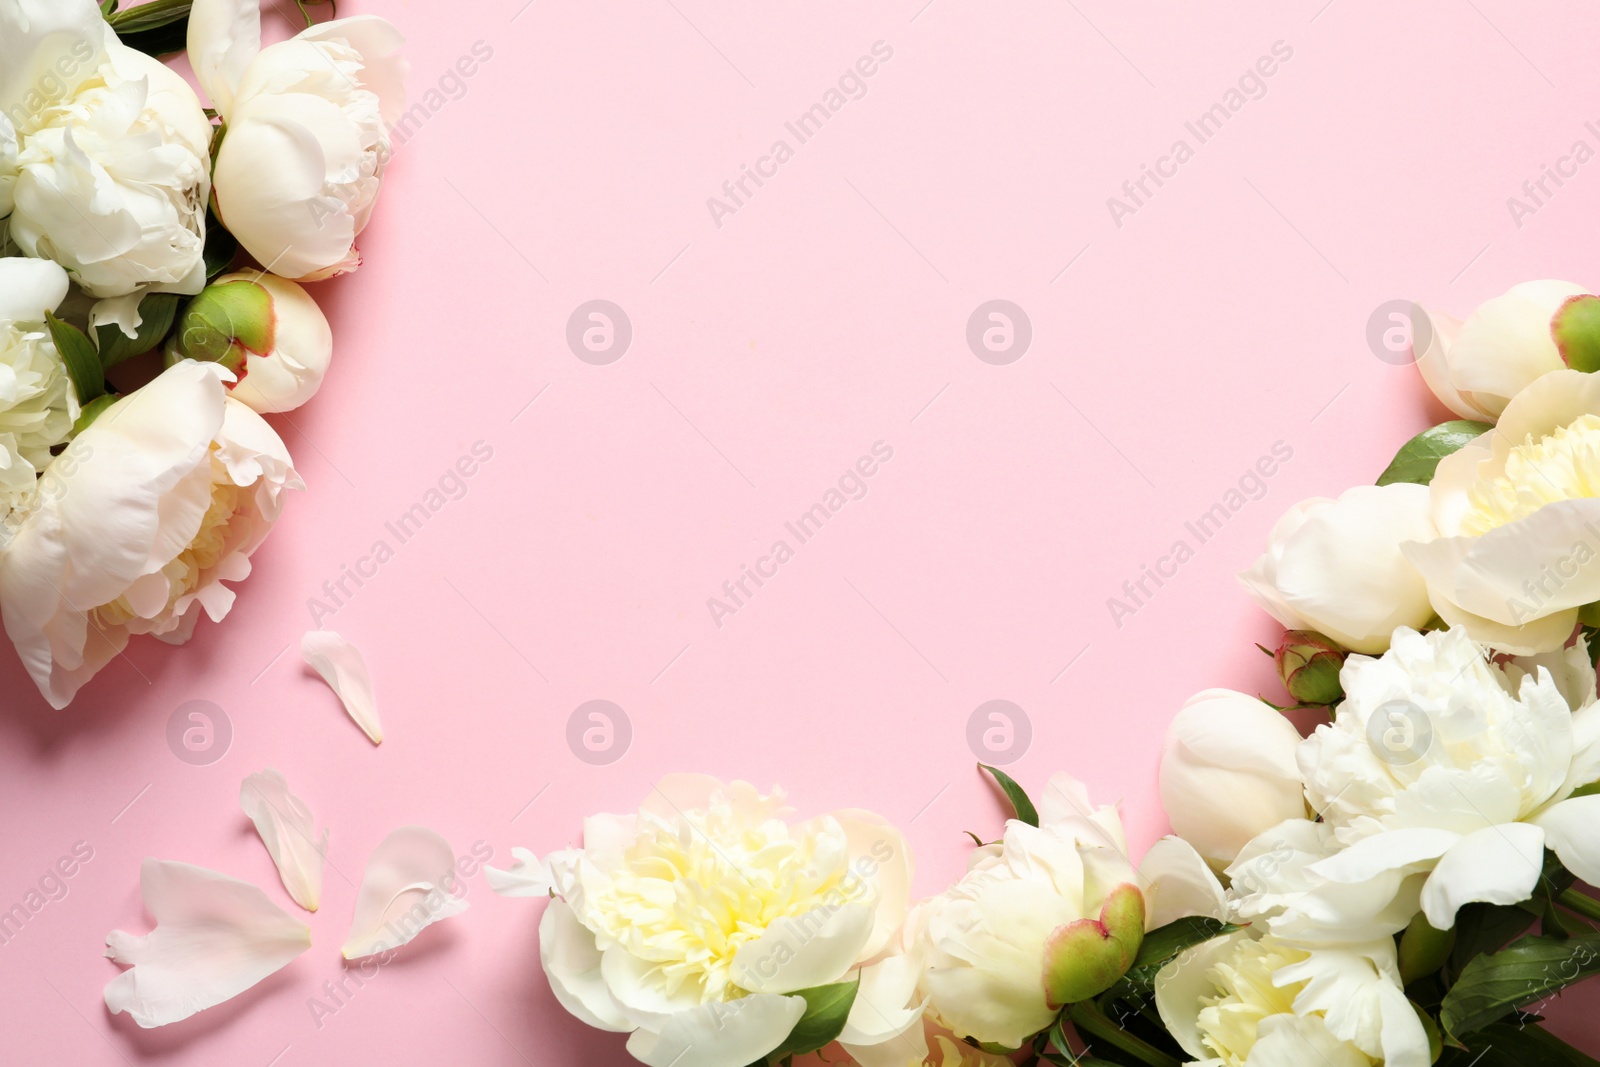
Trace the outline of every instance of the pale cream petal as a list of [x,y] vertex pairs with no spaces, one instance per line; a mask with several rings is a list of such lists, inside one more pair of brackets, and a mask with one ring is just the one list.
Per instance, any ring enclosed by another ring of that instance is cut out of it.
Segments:
[[149,1028],[173,1023],[234,997],[288,964],[310,946],[310,929],[270,901],[260,888],[219,873],[183,863],[146,859],[141,868],[141,895],[157,927],[142,937],[115,930],[107,935],[107,957],[132,967],[108,982],[103,995],[111,1013],[128,1012],[139,1026]]
[[320,630],[307,632],[302,638],[301,649],[304,660],[319,673],[340,698],[350,716],[375,744],[381,744],[384,736],[378,716],[372,684],[364,659],[358,649],[336,632]]
[[497,894],[510,897],[548,897],[554,888],[552,873],[547,864],[541,863],[531,851],[525,848],[515,847],[510,850],[515,861],[509,869],[502,870],[485,865],[484,871],[491,890]]
[[328,831],[325,827],[320,838],[316,838],[312,813],[303,800],[289,792],[285,778],[275,769],[270,768],[247,777],[241,785],[240,804],[246,816],[250,818],[278,869],[285,888],[296,902],[310,912],[318,909],[328,842]]
[[393,949],[412,940],[424,927],[467,910],[467,902],[453,894],[460,883],[456,871],[456,859],[448,843],[438,833],[421,826],[405,826],[390,833],[371,855],[359,890],[351,932],[341,952],[347,959],[356,959]]

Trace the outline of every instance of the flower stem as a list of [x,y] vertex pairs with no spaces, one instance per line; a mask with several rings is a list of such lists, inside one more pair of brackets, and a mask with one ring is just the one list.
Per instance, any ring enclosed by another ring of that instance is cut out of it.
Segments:
[[1070,1006],[1067,1011],[1068,1017],[1081,1036],[1098,1038],[1128,1054],[1153,1067],[1180,1067],[1180,1061],[1129,1033],[1117,1025],[1091,1002],[1080,1002]]
[[1534,1025],[1527,1028],[1525,1032],[1531,1035],[1536,1042],[1560,1053],[1566,1059],[1575,1065],[1582,1065],[1582,1067],[1600,1067],[1600,1062],[1585,1054],[1538,1025]]
[[1589,919],[1600,921],[1600,902],[1574,889],[1567,889],[1556,898],[1557,903],[1570,910]]

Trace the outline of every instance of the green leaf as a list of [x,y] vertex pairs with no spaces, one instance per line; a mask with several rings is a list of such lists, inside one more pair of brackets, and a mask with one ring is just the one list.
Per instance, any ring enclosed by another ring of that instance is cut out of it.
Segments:
[[1475,438],[1492,429],[1489,424],[1465,420],[1452,420],[1425,430],[1403,445],[1389,465],[1377,480],[1376,485],[1383,486],[1398,483],[1429,484],[1440,460],[1456,451]]
[[1033,803],[1021,786],[1005,773],[992,766],[980,764],[979,766],[990,773],[1002,790],[1013,808],[1017,819],[1031,826],[1037,827],[1039,823],[1037,811]]
[[1450,959],[1450,974],[1459,976],[1469,963],[1483,955],[1500,949],[1517,936],[1526,932],[1534,921],[1534,915],[1525,909],[1512,905],[1496,905],[1475,903],[1464,906],[1457,915],[1455,944]]
[[231,265],[238,251],[238,243],[232,234],[223,227],[221,223],[213,213],[208,213],[206,220],[206,235],[203,255],[208,283],[227,271]]
[[89,338],[78,328],[55,317],[53,313],[46,311],[46,318],[55,346],[62,357],[74,386],[80,405],[86,404],[105,393],[103,372],[98,354]]
[[853,980],[796,991],[795,995],[803,997],[807,1005],[805,1012],[782,1044],[766,1056],[769,1062],[787,1057],[817,1051],[836,1039],[843,1029],[859,988],[859,973]]
[[117,11],[118,5],[118,0],[102,0],[100,7],[103,17],[108,19]]
[[1507,1022],[1493,1024],[1469,1039],[1464,1050],[1453,1050],[1439,1061],[1441,1067],[1561,1067],[1600,1067],[1600,1062],[1569,1046],[1536,1024],[1529,1022]]
[[1467,964],[1444,1000],[1441,1009],[1441,1022],[1447,1033],[1458,1039],[1494,1023],[1519,1006],[1537,1002],[1578,981],[1600,973],[1600,933],[1593,933],[1562,940],[1536,936],[1523,937],[1502,951],[1478,957]]
[[74,424],[73,429],[74,436],[80,434],[100,416],[104,411],[115,403],[119,398],[109,394],[104,394],[83,405],[79,417]]
[[131,357],[143,354],[158,346],[172,327],[181,298],[178,294],[153,293],[143,296],[138,308],[142,323],[136,328],[136,337],[130,339],[116,323],[100,325],[95,328],[99,361],[104,369],[109,369]]
[[1188,916],[1146,933],[1133,963],[1119,984],[1110,990],[1112,997],[1141,999],[1151,994],[1156,976],[1161,969],[1183,952],[1196,945],[1238,931],[1241,927],[1205,916]]

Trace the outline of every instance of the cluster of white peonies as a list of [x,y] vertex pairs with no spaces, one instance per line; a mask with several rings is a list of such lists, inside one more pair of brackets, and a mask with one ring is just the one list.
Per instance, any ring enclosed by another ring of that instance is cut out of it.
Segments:
[[636,815],[590,817],[584,823],[584,847],[551,854],[541,862],[522,848],[512,869],[488,872],[497,893],[551,899],[540,924],[541,959],[555,996],[570,1013],[595,1028],[630,1033],[628,1051],[652,1067],[735,1067],[779,1061],[833,1044],[862,1067],[1001,1065],[1007,1052],[1049,1029],[1065,1007],[1102,993],[1129,968],[1146,931],[1188,916],[1222,916],[1223,890],[1194,849],[1178,838],[1163,839],[1136,865],[1130,862],[1117,811],[1093,806],[1083,785],[1061,774],[1052,780],[1037,812],[1008,822],[1002,840],[976,849],[967,875],[940,895],[910,906],[911,860],[901,834],[876,815],[848,809],[800,823],[788,822],[781,794],[763,795],[746,783],[677,775],[661,781]]
[[[0,0],[0,616],[44,698],[59,709],[137,633],[185,642],[202,611],[217,621],[229,611],[237,582],[280,511],[282,490],[301,485],[282,442],[260,414],[292,410],[316,394],[333,353],[330,324],[301,282],[324,279],[357,267],[356,239],[371,217],[390,150],[389,128],[403,105],[401,38],[390,23],[368,15],[311,25],[292,39],[262,48],[259,0],[208,0],[136,9],[139,29],[158,16],[185,28],[191,64],[223,123],[214,125],[195,90],[176,72],[118,37],[128,12],[105,14],[95,0]],[[119,397],[106,381],[112,366],[155,352],[154,380]],[[224,274],[241,248],[257,265]]]
[[[1565,871],[1592,883],[1600,880],[1600,794],[1600,716],[1594,667],[1584,640],[1565,650],[1496,662],[1463,626],[1424,634],[1400,627],[1382,657],[1351,654],[1342,669],[1343,698],[1329,721],[1306,738],[1261,726],[1272,708],[1243,694],[1204,693],[1173,721],[1161,767],[1161,785],[1176,832],[1197,842],[1228,880],[1227,912],[1247,929],[1189,950],[1157,983],[1157,1004],[1172,1033],[1197,1061],[1238,1067],[1298,1063],[1311,1046],[1332,1064],[1426,1065],[1433,1062],[1426,1030],[1404,987],[1440,963],[1406,974],[1399,954],[1426,959],[1430,942],[1448,944],[1463,908],[1473,905],[1524,907],[1537,898],[1587,909],[1585,899],[1567,896],[1545,860],[1547,848]],[[1523,915],[1526,928],[1541,909],[1534,905]]]
[[1354,488],[1335,500],[1312,499],[1292,507],[1272,532],[1266,554],[1240,577],[1250,595],[1288,629],[1315,631],[1358,653],[1382,653],[1396,627],[1424,628],[1434,621],[1462,626],[1477,640],[1507,654],[1533,654],[1561,648],[1572,636],[1584,608],[1600,601],[1600,381],[1600,299],[1569,282],[1527,282],[1482,305],[1463,323],[1435,313],[1419,326],[1417,364],[1439,400],[1465,420],[1434,427],[1406,446],[1379,486]]

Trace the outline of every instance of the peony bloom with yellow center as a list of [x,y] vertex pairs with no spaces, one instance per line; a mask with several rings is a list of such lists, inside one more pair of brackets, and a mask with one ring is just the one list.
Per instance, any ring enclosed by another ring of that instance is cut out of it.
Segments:
[[45,470],[35,493],[17,514],[14,538],[0,558],[0,609],[6,631],[42,694],[56,708],[65,707],[83,685],[124,648],[131,635],[148,633],[174,645],[188,640],[202,611],[217,622],[227,615],[235,596],[225,583],[241,581],[250,573],[250,556],[267,536],[281,509],[283,490],[302,487],[283,442],[259,415],[225,395],[224,369],[187,360],[105,409]]
[[[902,1006],[915,979],[901,956],[888,953],[908,910],[911,863],[903,837],[878,816],[848,809],[802,822],[790,822],[781,794],[762,795],[746,782],[727,784],[704,776],[676,775],[659,782],[636,815],[597,815],[584,821],[584,847],[551,854],[542,865],[521,849],[516,868],[490,872],[491,886],[507,896],[553,896],[540,925],[541,959],[555,995],[567,1010],[593,1027],[631,1034],[627,1050],[652,1067],[745,1067],[779,1050],[808,1009],[801,991],[860,979],[862,991],[894,987]],[[863,996],[851,1010],[843,1039],[887,1042],[918,1022],[921,1011],[905,1011],[892,1027],[874,1007],[879,1000]]]
[[1160,972],[1155,985],[1157,1009],[1168,1030],[1194,1062],[1208,1067],[1369,1067],[1426,1067],[1432,1060],[1427,1033],[1402,988],[1392,938],[1337,948],[1306,949],[1271,936],[1244,930],[1190,948]]
[[1577,625],[1579,608],[1600,600],[1600,376],[1572,370],[1556,370],[1535,379],[1506,405],[1497,427],[1441,461],[1429,490],[1432,515],[1439,537],[1407,543],[1403,550],[1426,581],[1432,606],[1446,623],[1464,626],[1473,638],[1502,652],[1532,655],[1561,648]]

